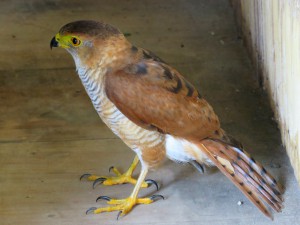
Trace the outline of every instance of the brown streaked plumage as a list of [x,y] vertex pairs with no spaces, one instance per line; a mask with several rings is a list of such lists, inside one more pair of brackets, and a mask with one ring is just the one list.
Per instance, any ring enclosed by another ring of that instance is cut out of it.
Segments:
[[[171,134],[189,140],[201,140],[208,137],[213,137],[215,131],[220,129],[220,125],[218,119],[210,105],[203,99],[198,97],[198,93],[178,72],[166,65],[155,62],[141,60],[138,64],[131,65],[115,72],[108,74],[105,78],[105,90],[108,97],[116,106],[119,110],[135,123],[145,128],[154,127],[164,133]],[[199,123],[199,127],[194,125]]]
[[160,164],[166,156],[174,161],[193,164],[202,172],[201,164],[216,165],[224,175],[228,177],[247,197],[251,202],[267,216],[271,219],[272,215],[264,203],[280,213],[282,206],[282,190],[276,181],[262,166],[246,153],[241,144],[233,138],[229,136],[221,129],[219,120],[213,109],[192,84],[187,81],[182,75],[150,51],[132,45],[117,28],[101,22],[89,21],[77,21],[65,25],[51,41],[51,47],[63,47],[73,56],[79,76],[98,114],[107,125],[117,135],[137,154],[142,166],[141,173],[137,181],[131,178],[131,174],[137,163],[136,158],[129,170],[123,174],[114,169],[117,177],[112,178],[87,175],[88,179],[102,182],[106,185],[118,184],[125,180],[136,185],[129,198],[121,200],[113,200],[106,196],[99,197],[110,201],[107,203],[115,205],[104,208],[92,208],[87,211],[96,213],[119,210],[123,215],[129,212],[135,204],[150,204],[158,195],[141,199],[137,197],[139,189],[148,185],[144,180],[149,168],[153,168]]

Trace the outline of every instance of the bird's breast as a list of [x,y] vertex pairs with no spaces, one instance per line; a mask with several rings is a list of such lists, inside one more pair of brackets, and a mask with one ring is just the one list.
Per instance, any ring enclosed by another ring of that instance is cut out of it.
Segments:
[[105,124],[118,136],[133,150],[149,159],[148,161],[158,161],[157,157],[163,158],[164,147],[165,143],[165,136],[157,131],[153,131],[147,130],[141,127],[134,123],[125,116],[108,98],[105,91],[104,75],[107,71],[99,69],[100,70],[86,70],[78,71],[79,75],[84,86],[97,112]]

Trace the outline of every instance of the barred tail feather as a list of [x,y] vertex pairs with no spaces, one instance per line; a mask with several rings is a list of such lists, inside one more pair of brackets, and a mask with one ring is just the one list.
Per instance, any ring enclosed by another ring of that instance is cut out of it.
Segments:
[[272,219],[273,219],[272,215],[264,203],[268,205],[276,211],[280,212],[283,206],[282,204],[283,200],[282,195],[283,190],[273,177],[269,174],[261,164],[256,161],[246,152],[242,149],[231,146],[221,141],[210,139],[204,139],[198,145],[199,147],[215,165],[219,168],[221,172],[235,184],[245,195],[263,214]]

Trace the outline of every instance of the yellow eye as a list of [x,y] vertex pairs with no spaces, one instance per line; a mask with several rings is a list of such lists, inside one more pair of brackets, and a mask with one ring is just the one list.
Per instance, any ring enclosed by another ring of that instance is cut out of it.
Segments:
[[75,46],[79,46],[81,43],[81,42],[78,38],[74,37],[73,38],[72,36],[71,41],[74,47]]

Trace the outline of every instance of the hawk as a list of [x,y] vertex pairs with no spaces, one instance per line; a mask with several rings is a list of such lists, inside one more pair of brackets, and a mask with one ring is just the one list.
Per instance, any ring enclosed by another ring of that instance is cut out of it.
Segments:
[[[105,124],[131,148],[136,154],[132,164],[126,173],[122,174],[115,168],[111,168],[117,176],[109,177],[86,174],[82,176],[94,182],[94,184],[101,182],[105,185],[131,183],[135,185],[133,191],[127,199],[113,199],[107,196],[101,196],[97,199],[106,199],[109,206],[100,208],[93,207],[86,211],[96,213],[115,211],[119,211],[118,217],[127,214],[136,204],[148,204],[164,196],[156,195],[144,198],[138,198],[138,193],[141,187],[147,187],[152,184],[157,185],[155,181],[145,179],[149,169],[157,167],[166,157],[176,162],[189,163],[195,166],[198,170],[203,171],[203,165],[217,166],[222,173],[237,186],[250,201],[266,216],[272,218],[272,214],[266,205],[278,212],[282,210],[282,188],[264,167],[247,153],[239,142],[227,134],[220,126],[219,120],[212,107],[199,93],[193,85],[176,70],[150,51],[134,46],[128,41],[120,30],[107,23],[87,20],[82,20],[69,23],[63,26],[51,41],[50,47],[60,47],[66,49],[74,59],[78,74],[97,112]],[[133,171],[139,162],[141,163],[141,171],[137,180],[131,177]]]

